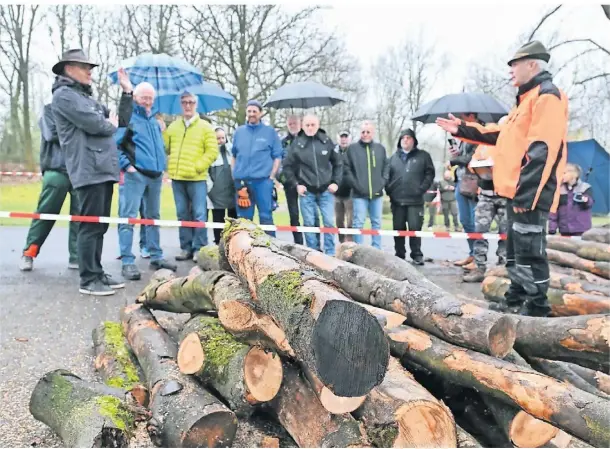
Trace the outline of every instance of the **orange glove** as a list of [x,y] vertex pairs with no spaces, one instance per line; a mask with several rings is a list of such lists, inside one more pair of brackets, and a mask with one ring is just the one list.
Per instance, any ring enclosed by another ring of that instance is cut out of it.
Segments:
[[251,206],[251,202],[249,198],[248,190],[246,186],[243,186],[238,192],[238,198],[237,203],[240,208],[248,208]]

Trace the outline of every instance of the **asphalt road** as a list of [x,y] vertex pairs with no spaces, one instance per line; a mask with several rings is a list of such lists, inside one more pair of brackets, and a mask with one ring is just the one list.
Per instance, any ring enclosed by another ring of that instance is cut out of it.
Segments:
[[[0,300],[1,304],[0,325],[0,395],[2,402],[0,409],[0,447],[27,447],[32,446],[61,447],[62,443],[45,425],[33,419],[29,412],[29,397],[36,383],[46,372],[60,368],[67,369],[84,378],[94,379],[91,332],[101,321],[118,320],[120,307],[134,302],[136,294],[144,287],[152,273],[146,260],[137,259],[144,278],[137,282],[130,282],[114,296],[97,299],[78,293],[78,271],[68,269],[67,228],[54,229],[35,262],[33,272],[23,273],[17,268],[27,233],[27,227],[0,227]],[[479,294],[479,286],[459,283],[460,270],[442,263],[426,264],[422,272],[443,287],[454,292],[474,296]],[[467,245],[464,240],[442,239],[424,239],[422,247],[425,256],[439,261],[466,257]],[[120,277],[120,261],[115,259],[118,254],[117,227],[111,226],[106,236],[103,258],[104,269],[115,277]],[[161,242],[167,257],[172,259],[179,251],[177,229],[162,229]],[[177,275],[187,275],[193,262],[181,262]],[[383,248],[393,253],[393,238],[383,237]],[[291,240],[291,233],[280,233],[278,237]],[[495,253],[495,242],[490,242],[490,255]]]

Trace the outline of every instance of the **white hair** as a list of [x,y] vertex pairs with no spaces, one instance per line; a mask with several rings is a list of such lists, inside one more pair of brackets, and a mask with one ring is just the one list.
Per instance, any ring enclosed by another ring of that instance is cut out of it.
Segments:
[[540,59],[528,59],[528,61],[532,61],[532,62],[536,63],[537,66],[539,70],[539,72],[548,71],[548,62],[545,61]]
[[184,98],[191,98],[196,102],[194,103],[198,103],[198,97],[192,93],[190,92],[185,92],[181,95],[180,99],[182,100]]
[[142,94],[143,91],[147,90],[152,91],[153,95],[157,95],[153,85],[148,82],[140,82],[135,88],[133,94],[134,96],[138,96]]

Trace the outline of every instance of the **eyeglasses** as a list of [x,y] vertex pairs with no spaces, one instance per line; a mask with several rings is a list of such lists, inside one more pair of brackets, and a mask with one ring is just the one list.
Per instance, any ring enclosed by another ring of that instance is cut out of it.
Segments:
[[186,105],[195,105],[196,103],[197,102],[190,100],[192,101],[186,100],[185,101],[181,101],[181,104]]

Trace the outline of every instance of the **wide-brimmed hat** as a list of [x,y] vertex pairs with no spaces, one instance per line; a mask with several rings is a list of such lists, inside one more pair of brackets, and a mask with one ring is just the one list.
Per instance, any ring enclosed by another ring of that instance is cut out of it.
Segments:
[[91,62],[85,52],[81,49],[70,49],[63,53],[62,58],[52,68],[52,72],[57,75],[62,74],[63,68],[66,64],[73,63],[80,63],[90,65],[92,68],[100,65],[92,62]]
[[522,46],[508,62],[509,67],[513,62],[518,60],[525,59],[537,59],[549,62],[551,55],[541,42],[537,41],[532,41]]

